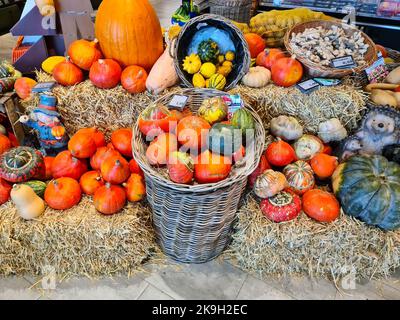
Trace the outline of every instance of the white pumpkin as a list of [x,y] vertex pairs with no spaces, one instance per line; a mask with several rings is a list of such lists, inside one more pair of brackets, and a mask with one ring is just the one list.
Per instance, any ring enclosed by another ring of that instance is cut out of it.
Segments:
[[341,124],[340,120],[336,118],[332,118],[332,119],[326,121],[319,124],[319,130],[318,135],[321,139],[323,142],[327,143],[333,141],[340,141],[346,138],[348,135],[346,128]]
[[260,88],[265,86],[270,82],[271,78],[271,72],[267,68],[259,66],[255,66],[257,67],[252,67],[250,68],[248,73],[242,78],[242,83],[247,86],[249,87],[256,88]]
[[282,115],[271,119],[270,124],[270,130],[273,135],[287,141],[299,139],[303,134],[303,128],[295,117]]
[[295,151],[296,155],[299,160],[302,160],[307,161],[314,157],[314,155],[323,151],[324,146],[321,140],[317,137],[312,135],[306,134],[303,135],[303,136],[294,143],[293,147]]

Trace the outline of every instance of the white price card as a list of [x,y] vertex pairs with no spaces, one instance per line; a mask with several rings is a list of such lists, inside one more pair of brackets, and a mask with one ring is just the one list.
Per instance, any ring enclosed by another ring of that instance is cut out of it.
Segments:
[[355,67],[356,65],[352,56],[345,56],[343,57],[335,58],[331,60],[331,65],[333,68],[344,69]]
[[183,110],[186,105],[188,101],[189,97],[184,95],[174,95],[171,100],[168,106],[168,107]]

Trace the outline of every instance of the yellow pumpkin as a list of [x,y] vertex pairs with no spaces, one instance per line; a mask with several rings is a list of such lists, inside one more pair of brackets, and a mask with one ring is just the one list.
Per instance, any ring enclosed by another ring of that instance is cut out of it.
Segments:
[[207,62],[203,64],[200,69],[200,73],[206,78],[208,79],[209,78],[216,73],[216,67],[213,63],[209,62]]
[[204,78],[200,73],[197,73],[193,75],[193,77],[192,82],[194,87],[199,88],[204,88],[206,86],[206,82]]
[[223,75],[225,77],[226,77],[231,73],[232,69],[231,67],[227,66],[220,66],[219,68],[218,66],[217,73]]
[[61,56],[51,56],[43,61],[41,66],[44,71],[49,74],[52,74],[53,70],[57,64],[61,63],[61,62],[65,61],[65,57]]
[[200,57],[196,54],[191,54],[190,56],[186,56],[183,62],[183,69],[190,74],[194,74],[198,72],[200,70],[201,66],[201,62]]
[[163,39],[159,20],[151,4],[146,0],[103,0],[99,7],[96,17],[95,28],[96,37],[99,41],[101,50],[106,58],[114,59],[124,67],[132,65],[138,65],[149,71],[154,64],[163,52]]
[[235,59],[235,55],[234,52],[230,51],[228,51],[227,53],[226,51],[225,58],[227,61],[233,61]]
[[210,77],[207,87],[219,90],[223,90],[225,87],[226,83],[226,79],[223,75],[219,74],[214,74],[214,75]]

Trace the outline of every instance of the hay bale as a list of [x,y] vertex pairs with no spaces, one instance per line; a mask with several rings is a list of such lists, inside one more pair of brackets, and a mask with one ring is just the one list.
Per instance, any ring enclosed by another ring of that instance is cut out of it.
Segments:
[[101,215],[95,211],[92,201],[89,197],[84,197],[79,205],[65,211],[58,211],[47,207],[43,216],[34,221],[25,221],[19,217],[13,204],[9,202],[0,207],[0,275],[39,275],[45,273],[48,266],[52,268],[59,274],[70,276],[78,276],[85,275],[90,277],[107,276],[118,273],[131,274],[140,268],[141,264],[150,258],[156,249],[150,209],[144,204],[129,204],[118,214],[110,216]]
[[323,87],[309,94],[304,94],[298,89],[294,87],[285,88],[270,84],[263,88],[257,89],[241,86],[239,86],[231,91],[231,93],[237,93],[248,99],[260,116],[265,124],[269,124],[271,119],[280,115],[290,115],[296,117],[303,126],[307,132],[317,134],[318,124],[331,118],[339,118],[342,123],[350,132],[354,130],[362,116],[362,112],[366,109],[366,96],[363,91],[355,88],[350,84],[344,84],[332,87]]
[[395,268],[400,267],[400,231],[385,232],[373,227],[369,227],[357,220],[343,214],[335,222],[328,224],[319,223],[309,218],[303,212],[297,219],[284,223],[274,223],[264,217],[259,208],[258,202],[250,194],[245,197],[244,204],[238,213],[238,221],[235,227],[236,231],[233,237],[233,241],[227,255],[235,261],[244,270],[263,276],[274,274],[282,276],[297,274],[304,274],[314,277],[324,277],[335,280],[347,275],[354,269],[357,278],[387,277]]

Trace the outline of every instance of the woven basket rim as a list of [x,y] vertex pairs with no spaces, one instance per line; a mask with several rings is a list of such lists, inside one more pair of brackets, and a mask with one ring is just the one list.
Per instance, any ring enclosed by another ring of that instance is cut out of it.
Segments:
[[[249,104],[245,102],[245,109],[252,113],[256,126],[262,135],[261,141],[254,142],[254,149],[255,153],[252,163],[246,165],[237,169],[242,171],[239,171],[233,177],[231,174],[225,179],[216,183],[199,184],[189,185],[175,183],[159,174],[147,161],[142,161],[140,153],[139,146],[142,140],[142,134],[139,129],[139,117],[136,122],[133,129],[132,146],[133,156],[134,158],[141,168],[149,178],[164,186],[180,192],[203,193],[211,192],[214,190],[227,187],[248,176],[253,172],[258,165],[260,158],[264,148],[265,138],[265,130],[261,119],[253,108]],[[213,89],[186,88],[180,91],[166,94],[152,103],[156,104],[176,94],[180,94],[189,95],[195,93],[207,93],[219,96],[229,95],[228,93]]]
[[338,20],[326,20],[317,19],[304,22],[302,22],[295,25],[289,30],[286,33],[284,37],[284,44],[287,51],[292,55],[296,56],[296,59],[300,61],[304,66],[310,69],[327,74],[333,77],[341,77],[355,73],[361,72],[373,64],[373,63],[377,58],[377,50],[375,44],[369,36],[362,31],[351,25],[347,25],[349,29],[355,30],[359,31],[369,45],[368,49],[372,56],[365,64],[353,68],[345,69],[340,69],[328,67],[324,67],[305,58],[300,56],[295,55],[290,43],[290,39],[293,32],[300,27],[304,27],[304,30],[309,25],[313,25],[317,22],[323,25],[335,25],[341,27],[342,23]]
[[214,14],[204,14],[189,20],[181,29],[176,39],[173,43],[174,47],[172,51],[173,51],[174,66],[179,78],[186,87],[193,88],[193,84],[185,78],[185,71],[182,70],[181,64],[177,57],[178,55],[178,47],[179,43],[187,29],[191,27],[194,24],[203,23],[208,20],[212,20],[224,23],[232,29],[236,34],[240,40],[241,44],[244,48],[244,53],[243,60],[239,67],[240,67],[240,71],[235,79],[225,86],[224,90],[227,91],[235,87],[246,73],[249,71],[251,62],[250,54],[247,42],[245,39],[243,34],[237,26],[233,24],[230,20],[225,18],[222,16]]

